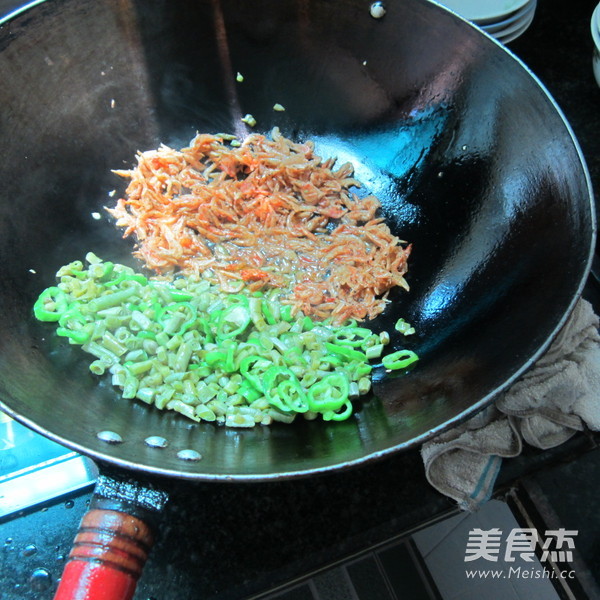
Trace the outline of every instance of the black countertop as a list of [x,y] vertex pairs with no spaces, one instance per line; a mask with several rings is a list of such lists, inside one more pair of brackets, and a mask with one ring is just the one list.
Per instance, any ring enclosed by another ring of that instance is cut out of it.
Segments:
[[[169,599],[242,600],[327,563],[456,511],[455,504],[428,486],[418,450],[412,450],[365,466],[308,479],[263,483],[234,484],[169,482],[170,501],[165,510],[160,535],[139,584],[136,600]],[[523,36],[508,46],[545,85],[570,122],[586,158],[594,187],[600,190],[600,89],[593,78],[592,63],[593,44],[588,24],[597,0],[570,3],[556,0],[539,0],[534,22]],[[75,531],[92,494],[89,490],[74,497],[64,498],[0,522],[0,599],[51,599]],[[555,489],[562,468],[568,469],[571,485],[587,487],[591,473],[600,475],[600,459],[594,436],[582,434],[561,448],[548,453],[528,449],[520,458],[505,462],[498,487],[526,478]],[[600,533],[600,521],[594,521],[588,510],[584,516],[593,539]],[[51,578],[31,578],[36,568],[46,568]],[[599,560],[597,546],[590,542],[589,561]],[[568,516],[570,509],[566,495],[559,511]],[[597,290],[591,283],[586,293],[596,299]],[[578,475],[577,464],[585,465],[585,475]]]

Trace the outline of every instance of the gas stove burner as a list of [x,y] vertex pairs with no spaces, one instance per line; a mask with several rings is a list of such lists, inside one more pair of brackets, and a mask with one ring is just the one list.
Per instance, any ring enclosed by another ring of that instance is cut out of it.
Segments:
[[92,461],[33,432],[4,414],[0,412],[0,518],[34,507],[58,497],[92,487],[97,477],[97,468]]

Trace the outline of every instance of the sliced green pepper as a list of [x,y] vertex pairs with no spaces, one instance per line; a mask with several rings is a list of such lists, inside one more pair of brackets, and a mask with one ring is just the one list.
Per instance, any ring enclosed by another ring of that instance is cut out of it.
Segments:
[[271,309],[269,301],[267,299],[263,299],[261,303],[262,312],[266,321],[269,325],[273,325],[276,323],[276,319]]
[[304,331],[308,331],[312,330],[315,326],[315,325],[311,318],[307,316],[303,316],[305,317],[302,320],[302,330]]
[[170,335],[178,334],[180,335],[184,333],[195,323],[197,316],[197,310],[193,305],[188,302],[176,302],[166,305],[157,319],[162,322],[164,331]]
[[278,396],[282,401],[285,406],[297,413],[303,413],[308,411],[308,400],[305,392],[302,386],[294,374],[290,371],[291,377],[280,382],[277,387]]
[[349,360],[366,361],[367,357],[365,353],[357,351],[347,346],[333,344],[326,341],[325,346],[330,353],[341,356]]
[[193,299],[193,294],[183,291],[164,283],[153,282],[151,285],[154,289],[160,288],[160,290],[166,291],[174,302],[187,302]]
[[58,326],[56,330],[57,335],[69,338],[72,342],[76,344],[81,345],[85,344],[90,338],[90,333],[84,330],[72,330],[65,327]]
[[368,338],[373,335],[373,332],[369,329],[361,327],[343,327],[338,331],[334,337],[335,342],[340,345],[358,347],[365,343]]
[[357,380],[361,378],[370,374],[372,370],[372,366],[368,363],[358,363],[355,368],[354,373],[354,378]]
[[58,321],[57,335],[70,338],[71,342],[82,345],[87,342],[91,336],[90,330],[84,329],[88,322],[78,309],[78,305],[72,304],[68,308],[60,317]]
[[262,376],[265,370],[272,366],[273,362],[258,355],[251,355],[241,360],[239,370],[243,377],[257,390],[264,393],[264,391]]
[[99,281],[104,283],[108,281],[112,274],[115,266],[113,262],[107,261],[101,264],[104,266],[102,271],[97,278]]
[[220,364],[224,364],[227,357],[226,353],[221,351],[212,351],[205,354],[204,360],[209,367],[213,367]]
[[143,330],[138,332],[137,331],[136,337],[142,339],[156,340],[156,334],[151,331]]
[[71,304],[62,314],[58,320],[60,327],[67,327],[71,323],[77,323],[82,326],[87,324],[87,320],[79,310],[77,305]]
[[235,361],[235,355],[237,348],[237,344],[231,343],[227,348],[225,355],[225,360],[223,366],[224,371],[227,373],[232,373],[236,370]]
[[308,402],[301,385],[292,371],[288,368],[274,365],[267,369],[263,377],[263,387],[265,396],[271,405],[285,412],[306,412],[308,409]]
[[114,286],[118,285],[124,281],[133,281],[142,285],[146,285],[148,282],[148,278],[140,274],[120,272],[115,279],[107,281],[104,285],[107,286]]
[[281,307],[280,315],[282,320],[288,322],[292,321],[293,315],[292,306],[290,305],[285,305]]
[[340,409],[348,399],[349,391],[349,383],[346,377],[338,373],[334,373],[325,377],[321,380],[311,386],[308,391],[308,404],[311,411],[324,413],[328,411],[336,411]]
[[405,368],[418,360],[418,356],[415,352],[408,350],[401,350],[383,357],[382,363],[385,368],[391,370],[396,370]]
[[[35,317],[41,321],[53,322],[58,321],[67,310],[69,306],[69,301],[65,292],[56,286],[52,286],[45,289],[40,295],[35,303],[33,308]],[[48,310],[48,305],[52,306],[52,310]]]
[[308,364],[306,359],[303,355],[303,349],[299,346],[292,346],[283,356],[283,361],[287,366],[298,365],[306,366]]
[[256,389],[249,381],[245,380],[239,385],[238,392],[249,404],[262,396],[262,392]]
[[352,413],[353,407],[351,401],[347,400],[342,406],[340,410],[334,411],[325,411],[322,416],[323,420],[327,421],[331,420],[338,421],[346,420]]
[[241,303],[235,303],[223,311],[219,318],[217,328],[217,337],[221,339],[227,339],[234,338],[244,332],[251,320],[249,309]]

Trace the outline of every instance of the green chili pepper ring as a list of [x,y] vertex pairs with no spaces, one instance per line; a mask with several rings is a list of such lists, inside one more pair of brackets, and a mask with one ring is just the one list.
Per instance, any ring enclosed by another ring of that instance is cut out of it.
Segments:
[[400,350],[383,357],[382,362],[383,366],[387,369],[392,370],[405,369],[419,359],[416,353],[410,350]]

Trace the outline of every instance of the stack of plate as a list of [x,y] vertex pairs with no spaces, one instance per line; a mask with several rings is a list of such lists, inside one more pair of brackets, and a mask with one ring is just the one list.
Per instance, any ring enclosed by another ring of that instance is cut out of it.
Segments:
[[440,3],[477,25],[482,29],[503,43],[508,43],[522,34],[532,22],[538,0],[440,0]]
[[593,71],[598,85],[600,85],[600,4],[598,4],[592,15],[591,22],[591,33],[594,41],[593,64]]

